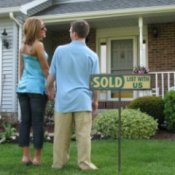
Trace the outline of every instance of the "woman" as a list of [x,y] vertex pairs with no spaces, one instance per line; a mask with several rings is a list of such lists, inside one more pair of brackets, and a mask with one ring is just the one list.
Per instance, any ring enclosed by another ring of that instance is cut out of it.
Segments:
[[[47,30],[43,23],[40,19],[34,18],[28,18],[25,22],[23,28],[24,36],[24,40],[21,48],[20,49],[19,68],[20,66],[20,80],[17,89],[18,97],[21,109],[21,118],[19,134],[19,145],[23,148],[23,152],[22,161],[25,164],[29,164],[33,163],[35,165],[39,165],[41,161],[41,151],[43,144],[44,130],[43,126],[44,120],[44,113],[47,100],[47,96],[45,94],[45,84],[48,73],[47,55],[44,49],[43,43],[41,42],[46,36],[46,32]],[[33,133],[33,142],[35,150],[33,160],[32,160],[29,149],[30,141],[30,132],[31,128]]]

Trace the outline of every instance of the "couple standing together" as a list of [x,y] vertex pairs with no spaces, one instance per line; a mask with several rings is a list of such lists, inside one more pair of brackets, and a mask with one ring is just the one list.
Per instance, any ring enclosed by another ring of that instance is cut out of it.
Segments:
[[[19,144],[23,150],[22,162],[25,164],[29,164],[40,165],[41,161],[41,152],[43,145],[44,130],[43,126],[44,122],[44,113],[47,100],[47,96],[51,99],[55,99],[54,130],[53,159],[53,168],[61,169],[65,166],[69,159],[69,150],[72,127],[73,125],[75,126],[77,147],[78,165],[80,169],[85,170],[92,169],[94,170],[98,168],[91,162],[91,137],[90,137],[92,122],[92,113],[97,111],[98,105],[97,92],[89,90],[89,83],[90,75],[99,73],[99,67],[98,56],[90,49],[86,45],[85,41],[89,31],[89,25],[86,21],[82,20],[75,21],[71,23],[69,32],[70,32],[71,43],[57,47],[54,53],[51,64],[49,69],[47,62],[47,54],[42,43],[42,39],[46,37],[46,27],[44,26],[44,22],[36,18],[28,18],[23,25],[24,37],[23,44],[20,50],[20,57],[19,61],[20,65],[20,80],[18,84],[17,91],[19,101],[21,110],[21,115]],[[33,142],[35,150],[33,159],[32,159],[29,148],[30,142],[30,132],[31,128],[33,133]]]

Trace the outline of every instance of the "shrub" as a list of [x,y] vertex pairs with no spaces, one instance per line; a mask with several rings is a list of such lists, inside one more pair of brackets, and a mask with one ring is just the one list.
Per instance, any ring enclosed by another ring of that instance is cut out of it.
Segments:
[[[121,115],[121,123],[122,125],[121,130],[121,134],[123,138],[142,139],[144,138],[147,139],[154,135],[157,129],[157,121],[150,116],[137,110],[131,109],[123,109]],[[98,114],[98,115],[95,121],[95,122],[94,126],[96,130],[106,137],[117,138],[118,138],[118,110],[108,110]]]
[[165,94],[164,103],[164,110],[165,120],[166,128],[171,131],[175,131],[175,91],[173,90],[170,91]]
[[135,109],[140,109],[141,112],[144,112],[151,116],[155,119],[157,119],[159,127],[164,123],[164,112],[163,114],[164,108],[164,102],[162,98],[161,97],[153,96],[143,96],[145,97],[140,97],[132,101],[128,106],[128,108]]
[[45,121],[46,125],[53,125],[54,123],[54,116],[53,118],[54,114],[54,101],[53,100],[49,100],[47,103],[45,111]]
[[4,123],[2,124],[3,128],[4,131],[0,133],[0,143],[7,142],[5,141],[10,141],[11,139],[15,139],[16,137],[16,129],[13,127],[12,126],[10,123]]

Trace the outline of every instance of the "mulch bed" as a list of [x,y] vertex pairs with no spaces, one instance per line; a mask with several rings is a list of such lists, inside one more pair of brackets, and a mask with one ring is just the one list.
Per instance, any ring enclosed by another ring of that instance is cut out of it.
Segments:
[[169,132],[166,130],[158,130],[154,137],[152,138],[155,139],[168,139],[175,140],[175,133],[171,132]]
[[[160,131],[160,128],[152,138],[153,139],[162,140],[160,139],[165,140],[167,139],[171,140],[175,140],[175,133],[167,131],[166,129],[161,129]],[[45,141],[49,142],[53,142],[53,125],[47,125],[46,127],[45,125],[45,130],[47,131],[49,135],[49,139],[45,140]],[[97,135],[93,135],[92,140],[95,140],[102,139],[101,136],[96,134]],[[14,140],[10,140],[6,142],[13,143],[17,143],[18,137],[17,135],[17,138]],[[19,126],[17,126],[19,125],[15,126],[16,130],[19,131]],[[0,126],[0,132],[3,132],[3,130]]]

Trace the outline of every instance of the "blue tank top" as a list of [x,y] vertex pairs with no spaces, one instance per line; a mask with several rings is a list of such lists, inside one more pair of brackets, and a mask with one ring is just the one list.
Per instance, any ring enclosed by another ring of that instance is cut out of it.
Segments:
[[[44,94],[45,92],[45,86],[46,80],[43,72],[39,61],[37,57],[36,56],[32,56],[27,54],[22,54],[22,58],[24,63],[24,66],[22,75],[21,79],[18,84],[17,88],[17,92],[20,93],[31,93]],[[45,54],[45,58],[47,61],[48,56],[46,52]]]

